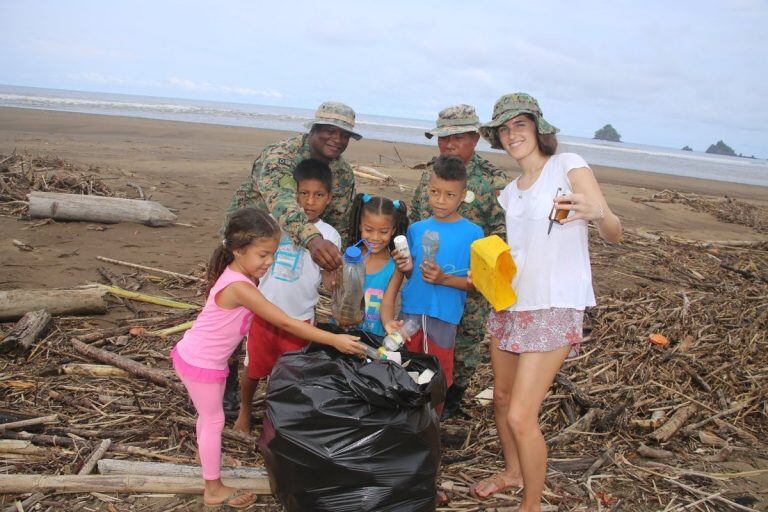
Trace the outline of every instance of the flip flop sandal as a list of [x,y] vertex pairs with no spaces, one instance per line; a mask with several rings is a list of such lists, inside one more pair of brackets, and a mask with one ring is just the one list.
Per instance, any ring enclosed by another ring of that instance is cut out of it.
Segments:
[[[216,504],[207,504],[203,502],[205,512],[224,512],[230,510],[238,510],[247,508],[257,501],[257,495],[251,491],[244,489],[237,489],[236,491],[229,495],[224,502]],[[242,499],[248,496],[248,499]]]
[[[513,484],[507,484],[504,478],[501,474],[495,474],[495,475],[477,482],[472,485],[469,490],[470,495],[479,500],[486,500],[493,496],[494,494],[501,493],[508,489],[518,487]],[[484,495],[480,495],[477,491],[480,487],[492,490]]]

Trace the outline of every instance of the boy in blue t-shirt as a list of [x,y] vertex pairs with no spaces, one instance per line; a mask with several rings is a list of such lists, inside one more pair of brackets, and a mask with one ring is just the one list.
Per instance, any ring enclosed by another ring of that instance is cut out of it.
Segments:
[[[422,327],[407,343],[406,348],[412,352],[427,353],[437,356],[446,378],[448,387],[452,384],[456,330],[463,313],[467,292],[475,290],[466,278],[470,260],[470,246],[472,242],[484,236],[482,229],[477,225],[462,217],[456,210],[467,195],[467,183],[466,168],[458,157],[440,156],[435,161],[432,174],[427,187],[431,217],[410,225],[407,232],[409,248],[413,259],[396,254],[395,258],[398,268],[409,278],[402,291],[401,317],[405,321],[415,318]],[[429,240],[435,238],[439,236],[439,246],[434,256],[430,256]],[[382,314],[382,320],[388,331],[393,330],[394,324]]]

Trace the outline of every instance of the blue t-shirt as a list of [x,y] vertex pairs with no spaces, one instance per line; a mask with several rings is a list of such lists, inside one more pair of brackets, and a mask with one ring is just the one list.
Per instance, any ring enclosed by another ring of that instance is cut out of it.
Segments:
[[453,324],[459,324],[464,308],[467,292],[448,286],[431,284],[423,281],[420,266],[424,259],[421,243],[422,235],[427,231],[436,231],[439,235],[439,247],[436,260],[444,272],[466,277],[470,261],[470,246],[472,242],[484,236],[482,229],[477,225],[464,218],[451,222],[442,222],[431,217],[410,225],[407,232],[407,237],[414,264],[414,269],[412,275],[403,288],[401,309],[404,313],[426,315]]
[[391,257],[388,262],[377,272],[373,274],[366,274],[364,286],[364,295],[365,307],[363,320],[358,327],[360,330],[380,336],[384,336],[386,332],[381,321],[381,314],[380,309],[384,294],[394,273],[396,267],[393,259]]

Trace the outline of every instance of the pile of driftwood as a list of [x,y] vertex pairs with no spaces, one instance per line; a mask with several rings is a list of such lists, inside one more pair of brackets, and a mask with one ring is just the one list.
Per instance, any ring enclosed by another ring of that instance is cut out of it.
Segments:
[[158,203],[145,198],[143,189],[137,183],[127,182],[126,187],[136,192],[137,199],[127,198],[127,194],[113,191],[104,183],[107,179],[97,167],[86,168],[72,164],[53,156],[34,156],[14,153],[10,155],[0,155],[0,212],[8,216],[50,219],[68,221],[82,221],[104,223],[135,222],[153,226],[165,226],[176,222],[176,215]]
[[[697,243],[656,233],[628,233],[623,243],[609,246],[592,237],[593,272],[599,291],[604,280],[626,282],[623,291],[601,292],[585,326],[587,339],[578,357],[566,363],[542,408],[543,432],[550,450],[545,510],[581,511],[604,510],[763,510],[766,505],[768,411],[766,407],[768,365],[768,243]],[[197,510],[194,495],[202,489],[195,458],[194,412],[170,368],[168,352],[202,304],[202,271],[185,275],[103,258],[103,285],[96,287],[108,311],[121,317],[113,328],[96,327],[97,318],[70,314],[52,318],[44,312],[29,315],[25,321],[0,323],[0,457],[2,465],[0,505],[16,511],[15,499],[24,510]],[[492,385],[490,368],[484,364],[475,376],[463,407],[466,414],[443,424],[443,461],[439,484],[452,500],[443,510],[514,510],[520,498],[511,491],[479,503],[468,492],[470,484],[503,468],[491,405],[472,398]],[[282,510],[270,495],[256,446],[259,427],[250,435],[224,430],[225,478],[233,484],[264,493],[252,510]],[[256,417],[263,413],[263,394],[257,396]]]
[[633,197],[633,201],[645,203],[676,203],[683,204],[695,211],[710,214],[724,222],[739,224],[751,227],[760,233],[768,233],[768,213],[765,209],[748,202],[729,197],[719,198],[706,197],[695,194],[689,194],[667,190],[653,194],[650,198]]
[[415,189],[415,187],[398,183],[392,176],[391,176],[372,167],[358,164],[353,164],[353,173],[356,178],[366,180],[377,184],[381,188],[388,186],[395,186],[402,192],[407,192],[412,193]]
[[33,191],[77,194],[112,197],[116,195],[105,182],[98,168],[86,168],[74,165],[54,156],[34,156],[24,153],[13,153],[9,155],[0,155],[0,210],[9,215],[20,216],[26,215],[28,206],[27,195]]
[[[766,505],[768,412],[768,273],[768,243],[747,247],[704,247],[659,236],[654,240],[629,233],[624,243],[612,246],[592,239],[595,280],[615,271],[633,278],[634,287],[616,293],[602,294],[589,316],[587,339],[578,358],[566,363],[542,409],[544,432],[552,459],[545,498],[561,510],[763,510]],[[457,436],[462,449],[447,452],[443,488],[465,490],[470,482],[491,475],[502,467],[490,409],[470,409],[470,419],[451,422],[447,430]],[[491,379],[487,374],[478,376],[480,383]]]

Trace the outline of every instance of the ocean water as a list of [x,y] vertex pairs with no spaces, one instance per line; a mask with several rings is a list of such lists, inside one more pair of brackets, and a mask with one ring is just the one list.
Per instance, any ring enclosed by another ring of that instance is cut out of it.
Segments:
[[[304,131],[304,123],[313,118],[313,110],[297,108],[268,106],[240,103],[218,102],[91,92],[72,91],[0,85],[0,106],[76,112],[252,127],[277,130]],[[628,143],[615,143],[558,134],[560,152],[577,152],[592,164],[681,176],[763,186],[768,186],[768,161],[724,156]],[[424,130],[434,126],[434,121],[378,116],[358,112],[356,129],[366,138],[388,141],[432,145],[436,144],[424,137]],[[481,140],[477,149],[492,151],[486,142]]]

